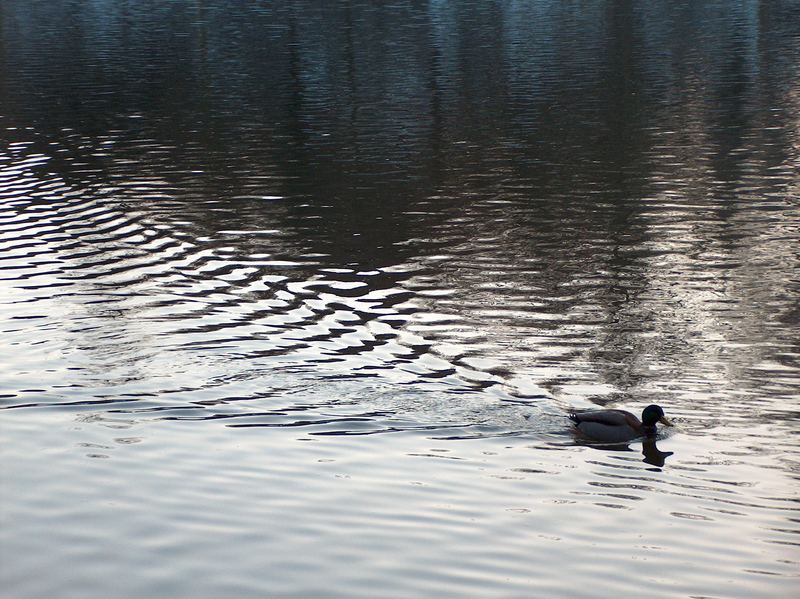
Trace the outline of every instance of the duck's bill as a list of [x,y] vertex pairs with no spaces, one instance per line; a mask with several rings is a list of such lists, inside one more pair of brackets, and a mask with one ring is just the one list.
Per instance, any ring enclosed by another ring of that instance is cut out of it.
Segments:
[[662,416],[659,420],[659,422],[666,426],[670,426],[668,427],[674,426],[672,422],[664,416]]

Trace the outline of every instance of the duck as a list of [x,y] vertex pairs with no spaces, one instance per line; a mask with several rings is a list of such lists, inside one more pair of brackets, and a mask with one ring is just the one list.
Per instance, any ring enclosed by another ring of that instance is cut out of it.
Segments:
[[673,426],[659,405],[651,404],[643,409],[641,420],[629,411],[615,409],[595,410],[570,413],[569,417],[575,425],[578,431],[589,437],[598,441],[610,443],[623,443],[640,437],[651,438],[656,436],[656,424],[660,423],[666,426]]

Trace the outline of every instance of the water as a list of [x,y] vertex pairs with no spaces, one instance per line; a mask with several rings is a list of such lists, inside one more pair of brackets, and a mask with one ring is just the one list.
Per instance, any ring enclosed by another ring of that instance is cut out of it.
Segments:
[[[657,597],[788,597],[800,591],[798,485],[800,226],[800,14],[796,2],[457,2],[335,3],[234,1],[2,0],[0,15],[0,427],[0,578],[7,597],[26,598],[342,596],[603,597],[642,593]],[[572,408],[611,406],[638,410],[655,401],[678,425],[651,443],[606,448],[572,436],[565,414]]]

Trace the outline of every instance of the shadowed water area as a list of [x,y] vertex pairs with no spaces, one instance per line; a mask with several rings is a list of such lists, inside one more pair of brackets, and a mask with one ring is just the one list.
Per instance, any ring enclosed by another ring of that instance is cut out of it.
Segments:
[[[431,597],[790,597],[800,592],[800,334],[800,5],[790,0],[693,1],[279,2],[244,0],[4,0],[0,1],[0,583],[8,598]],[[603,447],[572,434],[568,411],[600,406],[640,410],[659,403],[676,425],[650,441]]]

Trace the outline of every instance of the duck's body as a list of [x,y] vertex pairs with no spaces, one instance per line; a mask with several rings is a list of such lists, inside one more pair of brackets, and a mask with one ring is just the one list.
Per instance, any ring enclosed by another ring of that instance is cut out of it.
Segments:
[[672,426],[671,422],[666,418],[661,407],[654,404],[643,409],[641,422],[634,414],[627,411],[614,409],[589,411],[573,413],[569,415],[578,430],[585,435],[599,441],[610,443],[622,443],[641,437],[654,437],[656,433],[656,423],[660,422],[667,426]]

